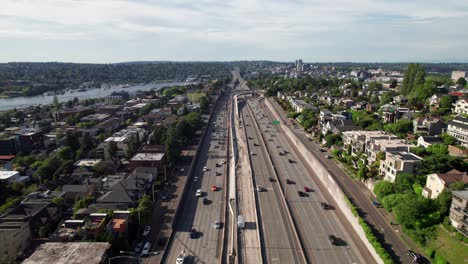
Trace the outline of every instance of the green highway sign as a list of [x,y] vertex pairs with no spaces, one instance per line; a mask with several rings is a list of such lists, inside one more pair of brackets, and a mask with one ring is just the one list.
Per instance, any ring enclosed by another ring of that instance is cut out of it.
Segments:
[[280,121],[278,120],[274,120],[273,123],[273,125],[277,125],[276,126],[280,124]]

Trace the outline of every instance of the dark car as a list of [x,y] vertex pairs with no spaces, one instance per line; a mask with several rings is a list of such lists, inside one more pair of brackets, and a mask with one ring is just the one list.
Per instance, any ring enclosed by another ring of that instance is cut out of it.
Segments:
[[301,197],[307,196],[306,195],[304,192],[300,191],[298,191],[298,195]]
[[197,237],[198,233],[196,229],[194,228],[192,228],[189,236],[190,236],[191,239],[193,239]]
[[286,183],[289,184],[294,184],[294,182],[292,180],[288,179],[286,179]]
[[276,181],[273,177],[269,177],[269,181],[272,182],[276,182]]
[[203,204],[205,205],[209,204],[209,200],[207,198],[203,198]]
[[333,235],[329,235],[328,238],[330,244],[332,245],[336,245],[337,241],[336,237]]
[[291,159],[288,159],[288,162],[291,163],[295,163],[295,161]]
[[310,188],[305,186],[303,189],[304,189],[304,193],[305,191],[306,193],[311,191]]
[[323,202],[321,202],[321,208],[324,209],[328,209],[329,207],[327,203]]
[[408,255],[411,259],[412,259],[414,263],[420,263],[421,258],[419,254],[414,252],[415,251],[410,250],[409,249],[407,253]]

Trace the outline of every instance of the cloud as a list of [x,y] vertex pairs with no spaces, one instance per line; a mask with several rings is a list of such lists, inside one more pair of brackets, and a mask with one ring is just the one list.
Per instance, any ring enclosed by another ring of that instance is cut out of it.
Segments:
[[[467,33],[457,33],[456,25],[463,25],[468,17],[468,1],[442,0],[296,0],[292,1],[278,0],[115,0],[3,0],[0,12],[0,40],[17,39],[40,40],[48,40],[131,41],[153,41],[154,46],[164,42],[171,43],[177,41],[219,47],[217,56],[233,46],[239,49],[263,50],[272,52],[272,59],[281,59],[276,52],[284,51],[283,56],[295,55],[294,49],[312,53],[311,49],[326,49],[331,53],[342,53],[338,49],[346,48],[345,41],[351,46],[379,47],[375,37],[391,36],[402,41],[415,43],[418,39],[414,37],[419,31],[431,35],[424,38],[428,47],[440,47],[440,37],[443,36],[445,42],[458,41],[468,41]],[[434,30],[435,23],[445,26]]]

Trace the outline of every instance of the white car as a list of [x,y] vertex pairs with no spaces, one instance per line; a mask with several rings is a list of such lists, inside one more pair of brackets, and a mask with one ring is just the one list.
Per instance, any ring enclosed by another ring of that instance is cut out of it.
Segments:
[[149,253],[151,247],[151,243],[150,242],[146,242],[141,253],[141,255],[144,255]]
[[185,251],[181,251],[178,255],[176,259],[176,264],[183,264],[186,258]]
[[202,190],[200,189],[199,188],[196,192],[196,197],[201,197],[202,195]]
[[145,226],[143,233],[143,237],[144,235],[145,237],[150,233],[151,229],[151,227],[149,226]]
[[198,182],[198,178],[196,175],[193,179],[193,183],[197,183]]
[[205,172],[209,169],[206,167],[207,166],[203,167],[203,171]]
[[226,164],[226,161],[225,160],[221,160],[221,164]]

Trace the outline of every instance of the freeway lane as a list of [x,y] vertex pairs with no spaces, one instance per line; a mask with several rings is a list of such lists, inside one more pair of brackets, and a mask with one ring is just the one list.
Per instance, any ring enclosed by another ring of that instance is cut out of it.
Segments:
[[253,122],[245,106],[245,101],[239,102],[239,108],[244,120],[244,124],[247,135],[247,141],[250,151],[256,155],[250,155],[253,174],[256,184],[265,187],[267,191],[263,192],[257,192],[260,209],[259,226],[262,230],[263,236],[263,245],[266,257],[265,261],[268,263],[300,263],[301,258],[298,251],[301,251],[301,246],[294,240],[293,233],[295,231],[286,215],[287,212],[283,202],[277,182],[270,182],[269,178],[275,175],[273,169],[267,161],[268,159],[266,149],[261,144],[260,134],[254,129]]
[[[329,168],[331,174],[335,180],[350,199],[356,205],[362,216],[370,225],[374,226],[374,232],[379,240],[384,242],[384,246],[392,256],[394,260],[399,263],[411,263],[412,261],[406,254],[408,248],[401,238],[399,234],[395,232],[392,227],[374,206],[368,196],[366,196],[367,188],[361,183],[350,178],[334,161],[325,159],[319,151],[321,146],[313,142],[309,141],[305,133],[302,129],[295,129],[291,128],[301,141],[304,145],[305,144],[318,159]],[[278,114],[280,114],[282,121],[289,125],[288,120],[285,113],[277,103],[275,100],[269,100]]]
[[[178,254],[183,250],[190,256],[190,262],[215,263],[219,263],[222,256],[223,240],[223,230],[214,228],[214,221],[223,221],[224,217],[224,213],[225,191],[223,187],[226,176],[226,165],[224,164],[217,166],[223,160],[227,160],[226,154],[227,140],[227,111],[222,109],[228,99],[224,98],[219,103],[217,108],[214,113],[213,122],[209,125],[204,143],[200,152],[193,176],[198,178],[198,182],[187,182],[190,184],[187,197],[183,202],[182,212],[174,229],[174,238],[169,250],[167,263],[174,263]],[[189,234],[192,228],[196,228],[199,233],[198,237],[194,239],[189,238]],[[201,189],[205,195],[201,198],[195,197],[196,189]],[[205,197],[211,202],[205,206],[202,201]],[[211,191],[212,184],[218,186],[218,191]],[[206,165],[207,171],[202,170]]]
[[[288,179],[292,180],[296,184],[285,184],[285,189],[286,197],[298,226],[299,231],[307,252],[312,259],[316,259],[320,263],[372,263],[373,259],[369,257],[368,253],[351,229],[346,230],[343,224],[338,220],[337,210],[325,210],[321,208],[320,203],[325,202],[329,203],[319,187],[317,182],[313,180],[312,174],[299,158],[284,136],[271,124],[273,120],[265,114],[256,101],[250,100],[262,133],[263,134],[269,148],[280,177],[283,183]],[[338,246],[331,245],[328,240],[328,235],[334,235],[338,238],[339,244]],[[304,191],[304,187],[308,187],[314,191],[307,193],[308,197],[299,197],[298,191]],[[365,252],[358,250],[363,248]]]

